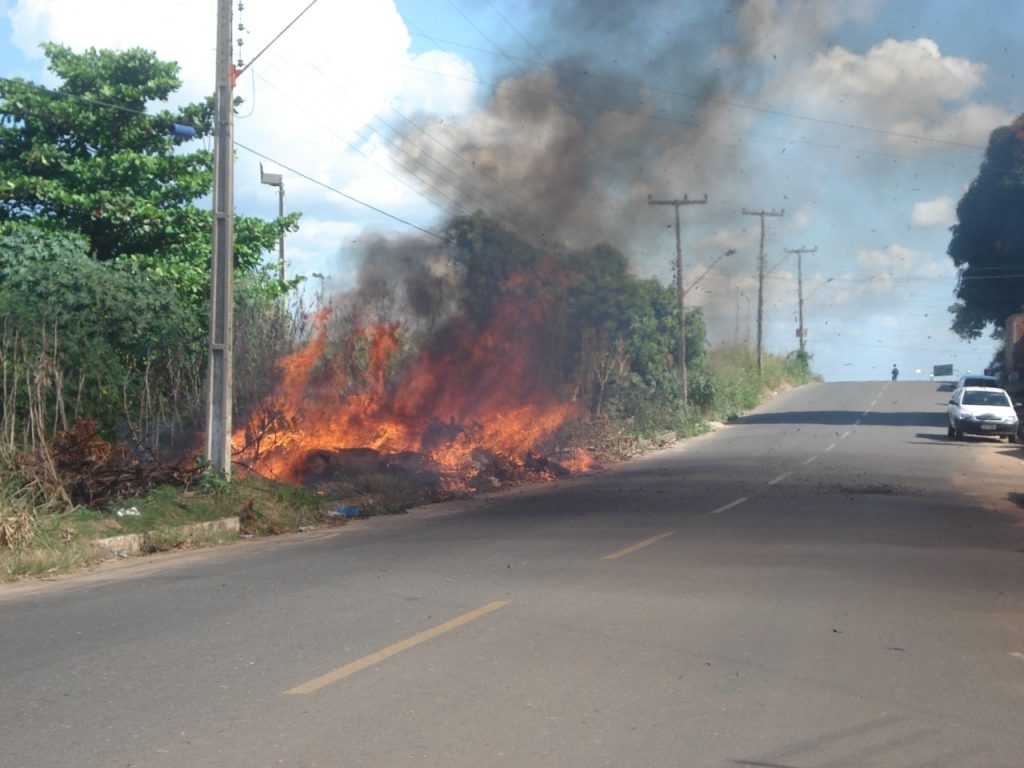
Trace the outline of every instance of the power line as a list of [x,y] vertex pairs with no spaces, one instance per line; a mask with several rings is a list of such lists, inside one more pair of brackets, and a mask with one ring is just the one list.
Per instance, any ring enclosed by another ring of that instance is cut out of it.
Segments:
[[[413,144],[414,138],[378,114],[355,133],[368,142],[367,131],[379,135],[383,141],[408,158],[407,172],[457,207],[464,208],[464,203],[452,197],[417,172],[418,167],[440,184],[449,186],[469,201],[472,207],[489,208],[487,200],[502,208],[505,216],[518,221],[524,230],[533,228],[544,222],[550,230],[556,226],[550,212],[534,208],[529,200],[513,189],[507,187],[475,162],[462,155],[391,105],[391,111],[469,169],[487,179],[496,189],[485,189],[451,166],[444,163],[435,153],[424,152],[422,157],[407,150],[397,139]],[[313,114],[271,81],[261,76],[262,80],[328,130],[336,135],[353,150],[362,154],[386,173],[428,200],[428,196],[398,177]],[[308,64],[309,68],[327,84],[341,93],[352,95],[315,64]],[[299,71],[295,64],[283,56],[278,60]],[[372,124],[377,121],[391,131],[391,135]],[[454,217],[458,213],[430,200]]]
[[[364,207],[425,233],[442,241],[447,240],[442,235],[408,221],[398,216],[341,191],[285,164],[278,160],[236,141],[232,144],[274,164],[294,174]],[[64,99],[70,99],[97,106],[113,109],[158,121],[166,119],[158,115],[154,115],[145,111],[74,94],[60,92],[26,81],[19,81],[19,84],[42,92],[47,95]],[[453,211],[448,211],[451,215],[456,215]],[[434,205],[438,204],[431,200]]]
[[[263,77],[259,78],[328,131],[338,137],[346,146],[363,157],[378,168],[414,193],[452,216],[458,216],[459,212],[448,207],[437,200],[432,198],[422,190],[415,187],[406,180],[401,178],[383,165],[361,148],[349,141],[332,127],[304,108],[301,103],[297,102],[270,81]],[[407,169],[409,174],[457,208],[463,207],[460,202],[411,170]],[[363,133],[364,128],[353,131],[363,140],[370,144],[370,138]],[[375,132],[371,127],[370,132]]]
[[253,65],[252,64],[284,34],[308,11],[320,0],[311,0],[311,2],[290,22],[262,49],[246,64],[239,69],[233,69],[232,74],[233,81],[237,81],[237,78]]
[[[38,91],[45,95],[60,99],[70,100],[119,111],[129,114],[141,116],[157,121],[167,119],[150,113],[144,110],[133,108],[99,99],[77,94],[54,90],[42,85],[20,79],[0,78],[0,86],[6,82],[16,82],[18,85]],[[4,97],[1,92],[0,97]]]
[[[495,42],[474,23],[452,0],[448,0],[448,4],[479,34],[492,45],[495,51],[505,57],[510,58],[501,48],[496,42]],[[494,7],[492,3],[491,7]]]
[[[878,274],[864,277],[859,277],[847,275],[829,278],[837,282],[856,283],[886,282],[901,283],[929,282],[934,283],[946,282],[949,278],[938,276],[901,276],[890,274]],[[1002,274],[971,276],[967,275],[960,277],[952,276],[952,280],[999,280],[1024,278],[1024,272],[1009,272]],[[792,279],[792,275],[773,274],[766,274],[766,280],[788,281]]]
[[[408,64],[399,64],[395,66],[445,78],[471,82],[498,90],[535,96],[552,102],[569,104],[578,103],[628,115],[645,117],[653,121],[660,121],[700,128],[700,123],[608,106],[580,100],[573,100],[509,86],[504,82],[496,83],[478,78],[464,77]],[[758,139],[793,145],[807,146],[812,148],[843,152],[856,155],[913,162],[921,162],[953,168],[974,168],[973,164],[953,162],[931,158],[913,157],[874,150],[847,147],[837,144],[831,144],[771,135],[742,129],[739,134]],[[158,117],[147,112],[84,96],[56,91],[28,81],[18,81],[22,84],[58,98],[74,99],[82,102],[158,119]],[[1014,169],[995,166],[988,166],[996,170],[1007,172]],[[261,78],[270,85],[268,80]]]
[[295,175],[332,192],[357,204],[422,232],[443,242],[447,242],[447,238],[431,230],[427,229],[339,190],[280,161],[268,155],[262,153],[239,142],[235,141],[234,146],[241,148],[262,159],[266,160]]
[[[967,143],[907,133],[796,113],[729,100],[703,96],[638,81],[619,78],[607,75],[598,74],[589,70],[579,70],[561,66],[553,66],[542,60],[538,61],[505,53],[498,50],[500,54],[511,61],[549,68],[556,72],[597,79],[646,91],[683,98],[701,103],[709,103],[797,120],[917,141],[940,144],[974,150],[984,150],[985,147]],[[420,30],[419,35],[435,43],[453,46],[480,53],[494,54],[494,52],[456,41],[442,39],[428,34],[410,22],[406,23]],[[536,53],[536,47],[530,46]]]
[[[521,201],[521,211],[532,214],[553,223],[547,214],[530,210],[528,201],[516,192],[507,188],[495,178],[481,169],[476,164],[460,154],[425,129],[417,125],[400,111],[391,105],[390,109],[409,125],[415,126],[421,133],[468,167],[479,173],[498,187],[501,192],[506,192]],[[504,207],[509,207],[492,192],[484,189],[429,153],[426,157],[443,171],[442,176],[455,178],[464,183],[470,190],[474,190],[484,197],[490,197]],[[438,172],[396,142],[384,132],[378,130],[367,124],[368,128],[378,134],[385,141],[428,172],[436,176]],[[371,119],[378,121],[400,138],[408,142],[413,143],[413,139],[378,114]],[[312,69],[336,86],[318,66],[311,64]],[[474,197],[465,189],[460,189],[458,184],[452,183],[453,187],[468,198]],[[455,204],[459,206],[460,202],[448,197]],[[344,88],[337,86],[344,93],[348,93]]]
[[488,4],[495,12],[519,37],[533,52],[541,62],[549,66],[547,62],[544,58],[541,53],[509,19],[505,15],[491,0],[487,0]]
[[[495,82],[475,77],[462,76],[429,69],[411,64],[395,64],[396,67],[422,72],[439,77],[473,83],[491,88],[495,93],[501,91],[538,97],[554,103],[583,105],[608,112],[643,118],[654,121],[699,128],[701,124],[694,121],[657,114],[647,111],[612,106],[582,99],[572,99],[508,85],[507,81]],[[838,144],[831,144],[803,139],[776,136],[748,130],[738,130],[739,135],[791,145],[798,145],[853,154],[859,159],[863,156],[914,162],[922,162],[954,168],[963,168],[974,167],[974,163],[954,162],[932,158],[914,157],[876,150],[848,147]],[[973,150],[982,150],[985,148],[972,145],[962,145]],[[720,146],[726,143],[713,138]]]

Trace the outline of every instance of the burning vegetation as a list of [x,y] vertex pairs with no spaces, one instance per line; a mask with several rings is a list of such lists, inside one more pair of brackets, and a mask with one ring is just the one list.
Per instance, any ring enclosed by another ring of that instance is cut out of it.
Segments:
[[[236,460],[266,475],[309,485],[329,485],[354,475],[397,471],[435,495],[494,487],[524,478],[549,478],[584,470],[593,464],[585,442],[567,437],[582,423],[597,424],[609,418],[626,419],[641,428],[671,428],[679,402],[672,368],[678,323],[671,292],[654,281],[640,281],[629,273],[625,256],[607,246],[571,254],[552,254],[533,247],[479,213],[452,221],[446,243],[432,246],[415,239],[376,240],[366,246],[358,289],[334,300],[316,316],[307,345],[279,361],[277,383],[234,436]],[[703,342],[692,345],[699,356]]]
[[[501,225],[481,214],[457,217],[448,225],[444,245],[413,237],[365,241],[358,287],[319,316],[307,346],[279,362],[277,386],[253,411],[234,439],[236,460],[274,477],[307,484],[325,484],[345,475],[400,471],[428,489],[443,491],[493,487],[509,480],[578,471],[592,460],[587,446],[609,444],[601,435],[649,436],[694,428],[716,398],[738,399],[702,365],[707,335],[700,309],[687,310],[685,327],[691,403],[682,402],[676,376],[681,318],[672,288],[635,277],[621,248],[647,259],[664,251],[664,231],[635,223],[650,214],[649,199],[686,179],[689,188],[727,190],[742,148],[720,140],[736,117],[720,98],[746,86],[744,44],[722,50],[718,35],[664,36],[664,44],[637,48],[626,41],[650,37],[649,22],[625,3],[575,2],[537,6],[532,36],[562,53],[542,64],[528,51],[500,77],[481,109],[461,116],[416,114],[395,122],[388,144],[427,197],[441,196],[462,211],[483,208],[500,215]],[[667,26],[706,30],[733,23],[732,10],[700,8],[662,19]],[[682,91],[643,87],[654,71],[659,82],[687,83]],[[729,55],[735,80],[719,66],[704,66],[718,55]],[[735,177],[736,190],[747,191],[750,179]],[[582,32],[566,38],[567,27]],[[711,220],[711,231],[726,224]]]

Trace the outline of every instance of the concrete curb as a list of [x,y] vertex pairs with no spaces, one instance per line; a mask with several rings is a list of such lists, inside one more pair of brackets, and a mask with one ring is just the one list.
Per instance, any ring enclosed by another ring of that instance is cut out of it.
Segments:
[[[95,540],[92,543],[108,557],[124,557],[142,554],[150,549],[149,544],[153,535],[149,532],[127,534]],[[236,534],[240,532],[240,521],[238,517],[230,517],[216,520],[185,525],[172,530],[176,532],[187,541],[193,538],[196,534],[205,533],[215,533]]]

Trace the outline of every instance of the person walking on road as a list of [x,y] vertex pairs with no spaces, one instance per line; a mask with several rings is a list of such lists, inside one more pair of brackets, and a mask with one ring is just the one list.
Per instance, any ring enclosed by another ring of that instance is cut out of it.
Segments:
[[892,381],[897,381],[899,373],[899,371],[895,363],[894,364],[891,373],[892,377]]

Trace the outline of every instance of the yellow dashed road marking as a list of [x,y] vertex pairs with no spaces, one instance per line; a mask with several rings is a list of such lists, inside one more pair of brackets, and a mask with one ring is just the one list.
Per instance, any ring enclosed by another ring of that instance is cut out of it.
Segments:
[[284,694],[293,695],[309,694],[411,648],[453,630],[510,604],[510,601],[495,601],[435,627],[431,628],[339,668],[285,691]]
[[605,556],[601,559],[608,560],[614,560],[628,555],[674,534],[674,531],[662,533]]

